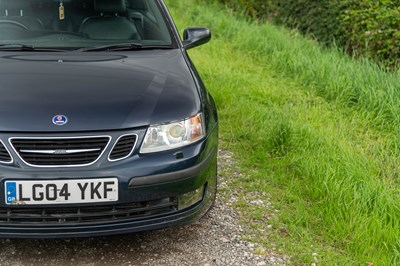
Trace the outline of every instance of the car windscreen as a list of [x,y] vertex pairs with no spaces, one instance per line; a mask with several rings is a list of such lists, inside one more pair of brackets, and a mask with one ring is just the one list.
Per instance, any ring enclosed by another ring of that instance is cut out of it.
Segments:
[[159,5],[156,0],[0,0],[0,48],[2,49],[22,47],[72,49],[88,47],[104,47],[121,44],[136,44],[131,47],[172,47],[173,39],[163,16]]

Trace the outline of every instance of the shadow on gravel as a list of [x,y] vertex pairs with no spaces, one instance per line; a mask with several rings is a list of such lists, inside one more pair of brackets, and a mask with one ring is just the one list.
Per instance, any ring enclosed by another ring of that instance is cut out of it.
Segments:
[[176,253],[181,255],[185,252],[176,247],[184,247],[192,244],[200,238],[203,230],[197,230],[208,224],[206,220],[209,219],[208,214],[201,222],[182,227],[176,227],[155,231],[104,237],[65,239],[0,239],[0,265],[152,265],[155,261],[160,262]]

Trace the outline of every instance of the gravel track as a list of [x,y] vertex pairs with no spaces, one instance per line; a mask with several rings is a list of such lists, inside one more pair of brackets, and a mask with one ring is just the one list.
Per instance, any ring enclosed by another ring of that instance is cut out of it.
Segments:
[[[239,215],[220,198],[225,198],[230,189],[227,183],[227,177],[219,176],[219,182],[226,192],[224,197],[220,194],[217,198],[214,208],[203,218],[197,222],[186,226],[170,228],[156,231],[108,237],[51,240],[5,239],[0,240],[0,265],[116,265],[222,265],[254,265],[283,264],[283,260],[276,256],[266,256],[254,255],[257,245],[242,240],[244,230],[238,222]],[[233,167],[232,156],[226,152],[220,152],[219,161],[219,167]]]

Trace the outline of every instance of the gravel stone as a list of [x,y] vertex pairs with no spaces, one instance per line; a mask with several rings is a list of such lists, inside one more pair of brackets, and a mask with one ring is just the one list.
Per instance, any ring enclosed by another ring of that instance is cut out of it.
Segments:
[[[236,171],[231,177],[219,176],[219,189],[225,191],[218,194],[214,208],[203,218],[199,221],[186,226],[169,228],[155,231],[106,237],[67,239],[0,239],[0,265],[38,265],[42,266],[51,265],[83,265],[87,266],[102,265],[180,265],[219,266],[232,265],[243,266],[285,265],[285,258],[267,251],[261,255],[256,254],[256,250],[263,249],[258,244],[246,242],[242,239],[247,229],[239,224],[239,215],[230,205],[238,200],[238,193],[232,190],[228,183],[230,178],[239,178],[243,175]],[[219,161],[220,173],[229,167],[233,167],[234,161],[232,154],[220,151]],[[268,203],[256,199],[255,204],[260,205]]]

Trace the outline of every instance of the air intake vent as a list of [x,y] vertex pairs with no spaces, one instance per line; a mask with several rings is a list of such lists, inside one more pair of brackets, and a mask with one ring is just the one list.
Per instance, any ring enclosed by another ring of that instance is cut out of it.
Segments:
[[12,138],[11,143],[16,151],[24,162],[32,166],[47,167],[70,166],[83,166],[92,164],[98,160],[109,143],[110,137],[106,136],[97,137],[88,137],[66,138]]
[[33,226],[46,225],[71,225],[97,223],[106,223],[124,221],[129,221],[149,218],[158,215],[165,215],[175,213],[178,208],[178,201],[176,197],[172,197],[159,200],[113,205],[96,205],[79,207],[65,207],[29,208],[0,208],[0,225],[29,225]]
[[118,139],[109,156],[109,160],[111,161],[115,161],[124,159],[131,155],[135,146],[137,139],[137,135],[135,134],[131,134],[133,135],[126,135],[122,136]]
[[10,163],[12,162],[12,158],[8,151],[2,142],[0,140],[0,162],[3,163]]

